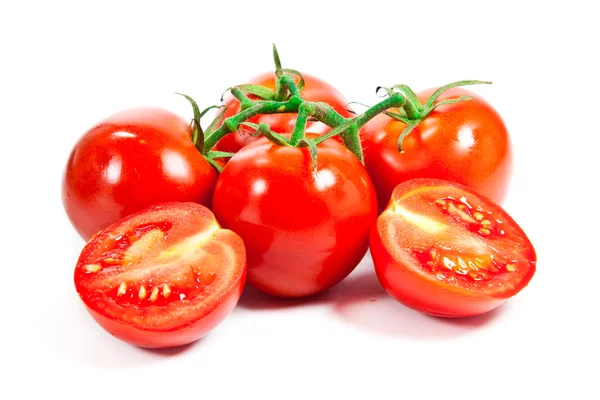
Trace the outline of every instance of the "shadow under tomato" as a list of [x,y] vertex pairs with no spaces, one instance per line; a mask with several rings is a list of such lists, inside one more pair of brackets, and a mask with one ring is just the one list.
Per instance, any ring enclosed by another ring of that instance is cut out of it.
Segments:
[[356,270],[348,277],[333,287],[324,292],[309,297],[289,299],[268,295],[249,285],[246,286],[238,304],[238,307],[255,310],[271,310],[297,307],[302,306],[321,305],[334,304],[345,301],[374,301],[378,298],[386,295],[384,290],[379,283],[375,275]]
[[466,318],[445,318],[426,315],[413,310],[403,305],[387,294],[379,282],[375,273],[370,256],[367,254],[356,270],[340,283],[323,293],[302,299],[283,299],[265,294],[250,286],[246,286],[237,307],[252,310],[275,310],[298,307],[317,306],[326,306],[331,308],[335,316],[340,318],[345,322],[380,335],[409,337],[424,340],[443,337],[454,337],[469,333],[484,325],[492,323],[503,315],[506,309],[507,305],[501,307],[482,315]]
[[164,348],[155,348],[157,349],[132,346],[143,352],[153,355],[163,357],[169,357],[176,356],[181,353],[186,351],[190,351],[189,349],[202,342],[204,338],[202,338],[194,342],[174,347]]
[[[358,297],[340,297],[333,305],[334,313],[345,321],[361,328],[377,334],[391,336],[401,336],[424,340],[437,338],[454,337],[468,333],[499,318],[507,310],[505,305],[482,315],[465,318],[448,318],[429,316],[413,310],[403,305],[387,294],[381,289],[383,295],[377,298],[368,300]],[[370,285],[379,284],[374,272],[360,278],[363,284]]]

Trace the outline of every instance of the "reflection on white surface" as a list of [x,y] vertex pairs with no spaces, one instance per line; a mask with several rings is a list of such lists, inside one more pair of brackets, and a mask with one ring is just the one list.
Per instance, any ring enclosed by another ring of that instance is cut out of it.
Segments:
[[319,190],[323,190],[332,186],[335,184],[335,177],[331,171],[326,169],[318,171],[315,175],[315,180],[317,187]]
[[185,178],[189,175],[190,171],[186,161],[181,155],[175,152],[169,150],[164,150],[161,156],[163,165],[164,173],[174,177]]
[[122,165],[122,160],[118,157],[113,157],[109,162],[108,166],[105,172],[107,182],[114,184],[120,180]]

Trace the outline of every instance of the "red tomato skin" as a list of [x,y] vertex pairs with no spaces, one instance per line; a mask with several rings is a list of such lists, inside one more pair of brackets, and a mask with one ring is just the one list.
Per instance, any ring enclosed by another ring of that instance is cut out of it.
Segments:
[[492,310],[504,304],[508,299],[496,298],[489,296],[484,296],[451,290],[440,286],[432,288],[431,283],[425,280],[392,257],[385,247],[377,231],[377,226],[374,226],[371,232],[370,241],[370,250],[378,279],[387,293],[406,306],[423,313],[440,317],[466,317],[478,315]]
[[245,271],[235,290],[229,293],[214,308],[201,318],[194,322],[176,330],[160,331],[149,331],[111,319],[99,313],[86,305],[86,308],[97,323],[109,333],[117,338],[136,346],[148,348],[164,348],[180,346],[192,343],[200,339],[205,336],[225,319],[231,312],[237,304],[243,290],[245,279]]
[[[351,152],[337,142],[329,140],[319,145],[317,175],[315,175],[308,149],[278,146],[263,138],[241,149],[227,164],[217,182],[213,202],[213,211],[223,226],[238,233],[245,242],[248,256],[248,282],[265,293],[281,297],[304,297],[319,293],[335,285],[351,272],[364,256],[368,247],[369,231],[377,215],[376,195],[365,169]],[[321,183],[320,188],[316,176]]]
[[[301,92],[302,96],[306,101],[319,102],[325,102],[344,117],[348,118],[354,116],[345,109],[348,102],[338,90],[324,81],[312,75],[303,73],[302,75],[305,81],[305,85]],[[270,126],[272,131],[278,133],[288,133],[293,131],[297,113],[282,113],[280,114],[267,114],[254,116],[246,121],[253,123],[265,123]],[[246,145],[259,138],[246,133],[235,132],[227,135],[218,142],[214,149],[227,152],[236,152]],[[275,72],[265,72],[251,79],[249,84],[261,85],[275,89]],[[239,113],[239,101],[229,93],[225,99],[226,110],[223,117],[226,118]],[[318,121],[310,121],[307,125],[308,131],[320,134],[327,132],[332,128]]]
[[[449,285],[442,285],[425,279],[404,263],[395,258],[387,247],[394,244],[385,244],[380,233],[380,227],[388,216],[385,212],[379,216],[370,233],[370,251],[378,279],[387,293],[401,303],[417,311],[434,316],[458,318],[476,316],[490,311],[502,305],[522,288],[528,284],[535,272],[535,267],[529,269],[524,276],[520,287],[501,295],[494,295],[465,290]],[[395,199],[399,198],[405,193],[419,186],[438,185],[444,184],[457,187],[468,193],[473,193],[491,208],[499,207],[489,199],[467,187],[453,182],[434,179],[413,179],[397,186],[394,191],[388,207],[392,205]],[[525,237],[523,253],[530,259],[536,261],[535,251],[522,230],[510,216],[504,215],[505,223],[512,226]]]
[[[101,242],[106,236],[110,237],[116,226],[125,224],[129,221],[149,211],[174,207],[191,209],[203,207],[195,203],[162,203],[132,214],[98,232],[88,243],[80,255],[76,269],[74,281],[75,287],[85,307],[97,323],[109,333],[119,339],[136,346],[148,348],[163,348],[174,347],[189,344],[200,339],[205,336],[225,319],[236,306],[242,293],[246,280],[246,255],[244,245],[239,236],[230,232],[232,251],[244,261],[239,266],[241,271],[229,285],[229,289],[208,304],[203,307],[201,312],[194,316],[194,320],[176,328],[164,329],[141,327],[125,321],[116,319],[101,313],[102,308],[89,305],[90,293],[83,290],[82,275],[83,265],[87,264],[94,250],[93,241]],[[204,213],[213,214],[209,210],[197,210],[197,213]],[[175,314],[173,320],[178,319]]]
[[[454,88],[443,93],[437,100],[454,98],[471,94],[474,98],[451,105],[444,105],[437,108],[404,139],[402,154],[397,149],[398,139],[406,124],[384,115],[379,116],[366,125],[361,134],[364,152],[365,165],[373,181],[381,209],[388,203],[393,190],[399,183],[416,178],[433,178],[454,181],[470,187],[499,204],[506,198],[512,173],[513,157],[511,141],[503,120],[496,110],[478,95],[461,88]],[[430,89],[417,94],[423,104],[436,89]]]
[[89,240],[96,232],[128,215],[154,204],[175,201],[193,201],[209,207],[217,174],[194,146],[189,137],[187,122],[180,117],[164,109],[147,107],[122,111],[109,117],[92,128],[81,137],[72,150],[64,172],[62,188],[62,201],[70,221],[84,240]]

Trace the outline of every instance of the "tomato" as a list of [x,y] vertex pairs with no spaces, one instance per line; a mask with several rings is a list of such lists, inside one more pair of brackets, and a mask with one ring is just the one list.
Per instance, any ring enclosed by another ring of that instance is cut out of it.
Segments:
[[386,209],[378,218],[371,232],[370,247],[377,275],[385,290],[400,302],[418,311],[436,316],[461,317],[477,315],[491,310],[501,305],[525,287],[533,277],[536,267],[536,255],[533,246],[521,228],[502,208],[484,196],[463,185],[452,182],[432,179],[416,179],[399,184],[394,190],[391,201]]
[[317,167],[313,166],[308,148],[282,147],[262,138],[237,152],[224,168],[216,184],[213,200],[213,211],[223,226],[233,230],[241,236],[246,246],[248,257],[248,283],[269,294],[282,297],[304,297],[324,291],[343,279],[354,269],[367,252],[369,231],[377,215],[376,195],[368,174],[356,157],[338,141],[328,140],[317,146]]
[[222,229],[209,209],[196,203],[167,203],[154,206],[129,216],[99,232],[83,249],[76,266],[74,276],[76,290],[93,318],[110,333],[120,339],[138,346],[156,348],[176,346],[190,343],[202,337],[222,321],[236,305],[242,291],[245,280],[245,250],[241,238],[231,231]]
[[[466,100],[450,105],[442,105],[432,111],[402,142],[402,152],[398,152],[398,139],[406,124],[384,115],[379,116],[365,126],[361,133],[365,163],[376,189],[380,207],[384,207],[388,202],[394,188],[400,183],[413,178],[433,178],[455,181],[470,187],[500,204],[506,196],[512,170],[512,150],[509,136],[501,116],[481,97],[462,88],[453,88],[443,93],[437,101],[452,99],[467,95],[473,96],[472,100]],[[431,89],[417,94],[422,105],[435,90]]]
[[[351,113],[346,110],[347,101],[337,89],[320,79],[308,74],[302,74],[305,84],[301,92],[304,99],[313,102],[325,102],[344,117],[353,117]],[[279,114],[262,114],[251,118],[246,122],[257,123],[265,123],[270,126],[272,131],[278,133],[289,133],[293,131],[297,113],[281,113]],[[259,138],[241,130],[227,135],[216,144],[215,150],[230,152],[236,152],[244,146]],[[274,72],[269,72],[258,75],[250,80],[250,84],[259,85],[274,89],[276,76]],[[229,93],[224,102],[226,109],[223,119],[239,113],[239,101]],[[309,121],[307,125],[307,131],[321,134],[331,130],[328,126],[318,121]]]
[[82,237],[87,240],[98,231],[130,214],[154,204],[173,201],[194,201],[209,207],[217,174],[195,147],[190,138],[188,122],[169,111],[157,108],[139,108],[121,112],[109,117],[92,128],[81,137],[72,150],[64,173],[62,191],[63,204],[72,224]]

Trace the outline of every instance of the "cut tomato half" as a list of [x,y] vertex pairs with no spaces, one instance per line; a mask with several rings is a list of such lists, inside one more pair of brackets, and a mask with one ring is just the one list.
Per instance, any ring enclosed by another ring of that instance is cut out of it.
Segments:
[[190,343],[202,337],[223,320],[237,304],[245,282],[246,266],[246,252],[241,238],[231,230],[222,229],[209,209],[196,203],[168,203],[154,206],[132,215],[102,230],[89,241],[79,257],[74,276],[76,290],[90,313],[103,328],[120,339],[138,346],[155,348],[176,346]]
[[447,181],[431,179],[415,179],[403,183],[396,187],[387,208],[379,217],[371,233],[370,245],[377,276],[387,292],[403,304],[421,312],[438,316],[457,317],[477,315],[491,310],[499,306],[515,295],[529,283],[536,271],[536,255],[533,246],[521,228],[502,208],[485,197],[462,185]]

